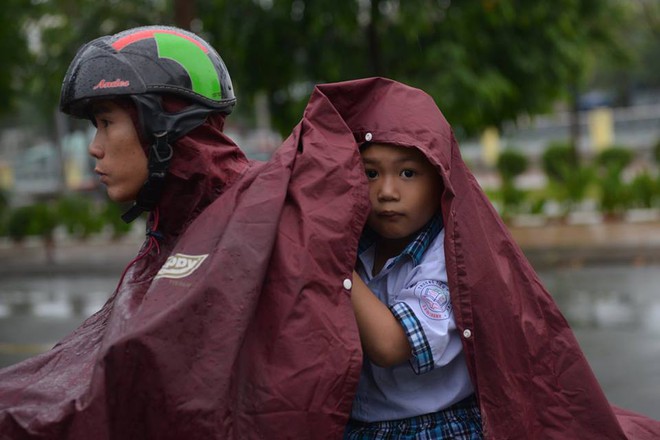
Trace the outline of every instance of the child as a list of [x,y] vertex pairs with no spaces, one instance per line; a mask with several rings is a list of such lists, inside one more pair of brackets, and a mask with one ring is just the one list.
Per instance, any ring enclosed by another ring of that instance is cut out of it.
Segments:
[[474,438],[497,439],[660,439],[660,422],[609,405],[566,320],[492,206],[463,160],[452,130],[431,96],[420,90],[382,77],[316,86],[302,122],[306,133],[301,142],[302,150],[322,141],[333,154],[340,154],[344,141],[356,149],[361,148],[366,179],[354,183],[369,189],[370,210],[357,255],[357,274],[348,285],[365,358],[344,437],[348,439]]
[[482,439],[480,416],[451,307],[443,250],[444,234],[439,202],[442,188],[441,177],[425,156],[414,147],[368,142],[362,146],[361,152],[369,185],[371,208],[367,222],[367,229],[361,238],[357,272],[353,277],[352,301],[365,354],[365,358],[350,421],[345,434],[345,439],[382,438],[431,438]]

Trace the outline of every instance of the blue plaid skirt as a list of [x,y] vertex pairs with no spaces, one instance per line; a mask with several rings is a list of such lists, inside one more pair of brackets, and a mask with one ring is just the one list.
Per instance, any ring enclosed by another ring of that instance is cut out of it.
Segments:
[[480,412],[474,395],[444,410],[438,412],[404,419],[376,422],[362,422],[354,420],[350,420],[344,432],[344,440],[481,440],[483,437]]

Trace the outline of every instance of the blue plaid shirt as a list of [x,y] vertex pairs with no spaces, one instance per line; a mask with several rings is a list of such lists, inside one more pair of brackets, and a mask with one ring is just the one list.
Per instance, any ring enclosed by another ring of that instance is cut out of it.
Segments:
[[388,306],[403,328],[408,338],[412,351],[409,362],[389,368],[382,368],[365,359],[352,412],[353,419],[369,422],[383,420],[395,420],[435,412],[448,407],[473,393],[463,354],[461,341],[455,324],[448,290],[444,257],[444,235],[442,219],[438,214],[425,226],[400,254],[387,261],[384,267],[375,277],[372,273],[377,236],[371,231],[365,231],[360,241],[358,273],[375,295]]

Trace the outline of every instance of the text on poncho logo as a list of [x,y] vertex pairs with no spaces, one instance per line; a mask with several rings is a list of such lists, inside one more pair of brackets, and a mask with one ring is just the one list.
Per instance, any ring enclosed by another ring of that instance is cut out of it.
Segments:
[[208,254],[202,255],[189,255],[177,253],[168,257],[168,258],[157,274],[155,278],[171,278],[178,279],[187,277],[200,267],[203,262],[208,256]]

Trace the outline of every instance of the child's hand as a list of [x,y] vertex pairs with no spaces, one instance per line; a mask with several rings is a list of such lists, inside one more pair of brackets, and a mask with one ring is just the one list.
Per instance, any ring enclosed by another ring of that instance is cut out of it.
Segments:
[[351,291],[351,298],[363,348],[370,360],[375,364],[382,367],[388,367],[400,364],[411,358],[411,347],[403,328],[386,305],[377,298],[354,270],[353,275],[353,285]]

